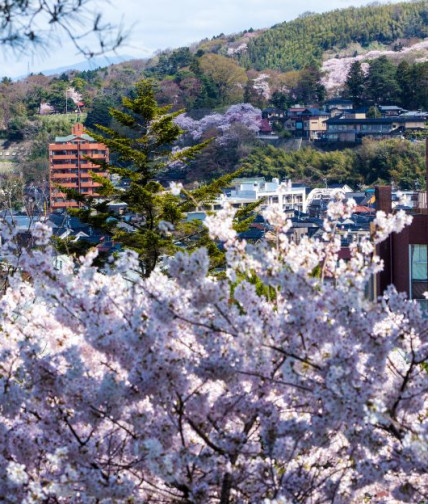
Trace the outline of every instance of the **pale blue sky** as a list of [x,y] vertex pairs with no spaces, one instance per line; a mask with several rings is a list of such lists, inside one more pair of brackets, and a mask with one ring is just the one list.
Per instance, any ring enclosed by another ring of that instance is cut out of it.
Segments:
[[[131,37],[120,52],[142,58],[148,57],[157,49],[175,48],[196,42],[206,37],[210,38],[222,32],[229,34],[253,27],[254,29],[268,27],[281,22],[291,20],[306,11],[322,12],[338,8],[365,5],[372,2],[365,0],[306,0],[301,2],[294,0],[111,0],[109,4],[103,0],[91,0],[91,4],[103,12],[106,20],[117,22],[121,20],[125,27],[133,26]],[[18,55],[12,54],[0,55],[0,76],[5,75],[13,77],[31,72],[37,73],[46,69],[61,67],[83,60],[71,45],[65,41],[61,46],[54,41],[47,49],[46,54],[38,52],[34,55]],[[388,3],[382,0],[378,3]]]

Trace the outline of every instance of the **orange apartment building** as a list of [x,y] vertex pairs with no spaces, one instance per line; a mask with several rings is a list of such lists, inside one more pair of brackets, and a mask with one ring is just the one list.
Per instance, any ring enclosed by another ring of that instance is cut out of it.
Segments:
[[72,134],[64,137],[56,137],[55,143],[49,144],[50,201],[50,208],[52,212],[58,209],[75,208],[80,205],[76,201],[67,199],[65,193],[61,192],[57,185],[78,190],[80,193],[95,197],[98,196],[96,189],[101,185],[91,180],[90,171],[104,176],[108,175],[100,167],[89,161],[86,157],[102,160],[109,161],[109,153],[108,149],[104,144],[96,142],[92,137],[84,133],[83,125],[77,123],[72,126]]

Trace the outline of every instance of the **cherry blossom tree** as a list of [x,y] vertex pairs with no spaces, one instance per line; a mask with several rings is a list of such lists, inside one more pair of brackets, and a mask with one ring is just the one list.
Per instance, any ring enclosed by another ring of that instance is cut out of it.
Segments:
[[240,124],[247,128],[251,132],[255,134],[259,131],[261,124],[261,110],[247,103],[242,103],[230,106],[224,114],[216,113],[209,114],[199,120],[195,120],[186,114],[181,114],[175,119],[175,123],[186,132],[190,138],[194,141],[201,139],[204,135],[211,131],[216,138],[216,142],[223,145],[234,138],[234,125]]
[[39,223],[34,234],[39,248],[13,255],[13,230],[3,229],[2,258],[17,266],[8,290],[0,301],[0,497],[4,503],[241,503],[306,503],[419,502],[428,499],[427,345],[428,327],[418,307],[390,288],[377,303],[365,299],[366,282],[382,268],[374,247],[393,230],[399,232],[410,220],[402,211],[390,217],[378,212],[371,239],[352,244],[350,261],[337,260],[340,242],[335,225],[352,212],[352,203],[337,201],[330,205],[323,240],[304,239],[297,245],[286,238],[289,224],[278,207],[268,207],[264,215],[274,230],[270,240],[253,246],[238,240],[232,227],[233,209],[228,206],[206,220],[212,238],[222,241],[227,252],[226,274],[218,278],[208,275],[208,252],[180,253],[169,261],[168,274],[155,270],[149,278],[139,278],[137,255],[128,250],[102,272],[92,266],[96,251],[80,259],[80,265],[59,271],[53,268],[48,229]]

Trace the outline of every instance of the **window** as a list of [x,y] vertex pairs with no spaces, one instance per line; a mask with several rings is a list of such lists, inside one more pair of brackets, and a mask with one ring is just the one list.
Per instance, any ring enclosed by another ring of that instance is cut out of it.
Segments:
[[410,297],[413,299],[425,299],[424,292],[428,291],[428,244],[415,244],[410,246]]

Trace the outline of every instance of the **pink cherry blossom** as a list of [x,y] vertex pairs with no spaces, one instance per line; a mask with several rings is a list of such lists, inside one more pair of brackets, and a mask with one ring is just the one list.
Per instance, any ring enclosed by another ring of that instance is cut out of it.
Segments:
[[[232,231],[233,208],[228,207],[205,219],[212,237],[223,242],[227,263],[226,271],[212,275],[207,251],[181,252],[167,262],[166,273],[155,270],[149,278],[139,278],[136,254],[128,250],[100,272],[94,265],[96,251],[78,259],[73,269],[55,270],[48,229],[41,225],[36,228],[37,247],[14,254],[13,235],[5,228],[1,248],[2,259],[13,263],[7,289],[0,298],[0,496],[5,503],[124,503],[135,502],[248,504],[422,502],[428,498],[428,375],[425,368],[428,357],[427,323],[418,306],[390,287],[378,301],[367,300],[364,289],[381,267],[371,242],[353,243],[349,262],[339,260],[340,241],[336,235],[337,224],[349,210],[349,204],[338,201],[329,209],[323,240],[304,238],[297,244],[287,238],[287,221],[273,207],[264,214],[274,228],[266,241],[249,245]],[[377,241],[408,223],[408,218],[399,213],[393,216],[377,214],[373,232]]]

